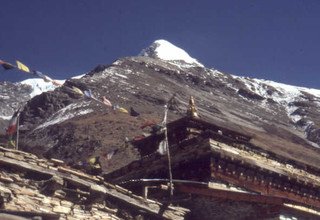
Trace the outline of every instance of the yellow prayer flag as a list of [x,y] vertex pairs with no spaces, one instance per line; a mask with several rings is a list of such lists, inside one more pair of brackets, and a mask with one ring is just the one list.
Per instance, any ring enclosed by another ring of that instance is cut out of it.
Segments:
[[17,65],[18,68],[23,71],[31,73],[30,72],[30,71],[28,67],[22,63],[18,61],[16,61]]
[[72,86],[72,90],[77,94],[81,95],[82,97],[84,95],[82,91],[78,88],[74,86]]
[[118,111],[124,113],[128,113],[128,111],[124,108],[120,107],[119,109],[118,107]]

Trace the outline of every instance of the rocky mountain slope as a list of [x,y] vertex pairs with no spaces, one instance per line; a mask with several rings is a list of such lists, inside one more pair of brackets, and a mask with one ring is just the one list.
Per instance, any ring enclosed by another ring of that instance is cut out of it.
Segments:
[[[158,40],[141,52],[139,56],[121,58],[109,65],[100,65],[82,78],[67,80],[63,86],[52,91],[42,93],[30,99],[24,107],[21,116],[21,132],[20,147],[25,150],[49,157],[53,157],[65,160],[68,164],[76,164],[93,155],[101,155],[104,172],[109,172],[122,166],[140,157],[139,153],[127,140],[142,134],[145,130],[141,129],[141,125],[149,121],[161,122],[165,104],[175,94],[173,101],[174,105],[170,106],[168,118],[172,121],[185,115],[190,95],[194,96],[199,113],[202,118],[218,125],[244,133],[253,137],[252,142],[260,147],[291,159],[298,160],[315,167],[320,164],[318,157],[320,142],[320,90],[290,86],[269,81],[239,77],[205,67],[195,59],[189,56],[186,52],[163,40]],[[90,99],[75,94],[71,89],[73,85],[84,91],[90,89],[97,98],[105,96],[115,105],[128,109],[132,107],[141,114],[137,118],[112,109]],[[1,98],[6,90],[8,98],[4,99],[2,105],[15,107],[17,102],[22,102],[31,91],[26,87],[20,91],[16,90],[12,84],[7,83],[1,86],[7,86],[5,90],[1,90]],[[106,156],[109,151],[119,149],[109,161]],[[7,116],[8,112],[0,112]]]

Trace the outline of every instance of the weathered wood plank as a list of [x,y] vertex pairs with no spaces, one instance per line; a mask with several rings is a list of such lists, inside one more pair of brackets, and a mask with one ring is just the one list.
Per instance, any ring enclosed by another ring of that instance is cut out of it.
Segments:
[[264,195],[272,196],[276,197],[285,198],[290,200],[293,201],[307,205],[310,205],[315,207],[320,208],[320,201],[315,198],[311,198],[302,196],[303,195],[298,195],[292,192],[286,191],[279,189],[273,187],[272,184],[261,184],[257,185],[250,181],[242,180],[236,177],[237,176],[232,176],[224,174],[224,173],[217,172],[213,174],[215,178],[232,183],[238,186],[258,192],[262,193]]
[[208,188],[201,188],[192,186],[180,185],[176,185],[175,188],[176,190],[187,193],[195,194],[207,197],[221,198],[236,201],[254,202],[255,203],[270,204],[281,205],[283,204],[285,200],[283,198],[267,196],[255,194],[251,194],[242,192],[237,192],[225,190]]

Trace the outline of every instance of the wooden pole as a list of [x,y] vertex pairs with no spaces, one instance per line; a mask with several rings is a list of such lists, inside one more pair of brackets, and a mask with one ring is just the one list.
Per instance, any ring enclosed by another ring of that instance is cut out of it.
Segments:
[[19,139],[19,127],[20,113],[18,113],[17,120],[17,126],[16,131],[17,129],[16,136],[16,144],[15,149],[18,150],[19,148],[18,149]]
[[[167,144],[167,156],[168,160],[169,174],[169,178],[170,182],[169,184],[170,194],[170,199],[173,195],[173,183],[172,178],[173,180],[172,173],[171,162],[171,158],[169,148],[168,142]],[[167,136],[167,131],[165,131],[166,134],[165,135]]]
[[170,201],[173,195],[173,185],[172,176],[171,159],[169,147],[168,141],[167,128],[167,116],[168,108],[166,104],[165,106],[165,111],[164,122],[163,120],[165,127],[165,137],[166,147],[168,162],[169,177],[169,181],[170,197]]

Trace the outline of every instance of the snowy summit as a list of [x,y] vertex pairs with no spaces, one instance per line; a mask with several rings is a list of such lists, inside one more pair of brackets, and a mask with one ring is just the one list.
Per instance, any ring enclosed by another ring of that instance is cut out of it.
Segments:
[[186,63],[198,66],[205,67],[195,59],[189,56],[189,54],[181,48],[177,47],[166,40],[160,39],[161,40],[157,40],[154,42],[147,48],[141,51],[140,56],[146,56],[154,58],[156,58],[168,61],[183,61]]

